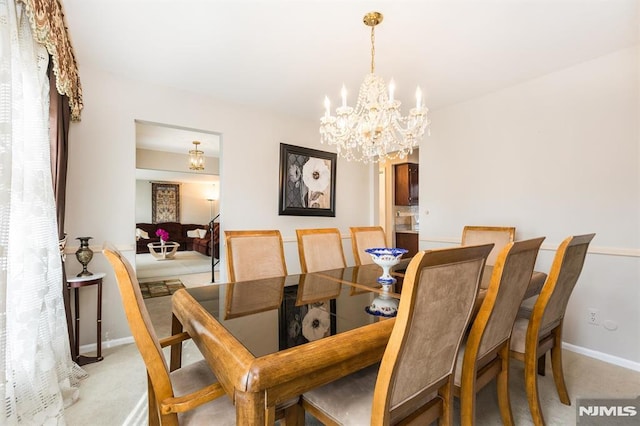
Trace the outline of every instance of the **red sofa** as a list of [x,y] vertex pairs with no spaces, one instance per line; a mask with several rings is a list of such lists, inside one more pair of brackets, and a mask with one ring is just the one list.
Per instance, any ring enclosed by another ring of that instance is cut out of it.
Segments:
[[208,256],[212,256],[211,255],[213,247],[214,258],[219,259],[219,223],[213,223],[213,240],[211,237],[211,231],[208,225],[206,235],[202,238],[194,238],[192,243],[193,245],[193,250],[199,252]]
[[[190,250],[197,251],[207,256],[211,256],[213,246],[214,257],[219,259],[219,230],[218,223],[214,223],[214,239],[211,238],[211,232],[208,224],[204,225],[200,224],[182,224],[176,222],[154,223],[136,223],[136,252],[137,254],[150,252],[147,246],[148,243],[160,242],[160,238],[156,235],[156,231],[161,228],[169,233],[169,241],[179,243],[178,251],[183,251]],[[197,229],[202,229],[206,230],[206,234],[203,238],[187,236],[187,232]],[[149,238],[144,238],[138,230],[144,231]]]

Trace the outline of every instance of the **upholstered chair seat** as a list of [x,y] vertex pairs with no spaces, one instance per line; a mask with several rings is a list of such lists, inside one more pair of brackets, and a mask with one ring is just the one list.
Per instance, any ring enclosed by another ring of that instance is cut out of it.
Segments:
[[378,374],[379,364],[375,364],[350,375],[346,377],[305,393],[305,398],[311,405],[321,407],[333,407],[327,414],[331,421],[341,425],[351,425],[355,426],[364,424],[371,416],[373,393]]
[[[192,410],[178,414],[178,420],[180,425],[205,425],[210,424],[211,419],[216,419],[216,425],[227,426],[225,425],[233,426],[236,422],[236,417],[235,408],[230,399],[226,396],[222,396],[201,406],[196,410]],[[175,397],[179,397],[194,392],[218,381],[214,374],[204,360],[201,360],[183,367],[170,373],[170,379],[172,383]]]

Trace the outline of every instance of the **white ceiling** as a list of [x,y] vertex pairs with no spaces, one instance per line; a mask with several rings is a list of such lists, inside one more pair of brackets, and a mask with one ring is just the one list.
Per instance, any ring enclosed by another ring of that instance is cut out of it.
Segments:
[[172,152],[186,155],[189,151],[195,147],[193,141],[199,141],[198,149],[204,152],[205,157],[220,157],[220,140],[219,135],[209,132],[157,123],[136,120],[136,147],[150,150]]
[[229,102],[256,106],[316,120],[322,115],[325,93],[337,104],[343,82],[349,91],[350,105],[365,74],[370,70],[370,30],[361,21],[367,11],[378,10],[386,16],[376,30],[376,72],[388,81],[394,77],[397,98],[411,105],[416,85],[421,85],[429,108],[436,109],[498,90],[638,43],[638,0],[513,0],[331,1],[327,0],[259,1],[183,0],[179,1],[123,0],[62,0],[82,79],[83,66],[93,66],[135,80],[151,82],[205,94]]

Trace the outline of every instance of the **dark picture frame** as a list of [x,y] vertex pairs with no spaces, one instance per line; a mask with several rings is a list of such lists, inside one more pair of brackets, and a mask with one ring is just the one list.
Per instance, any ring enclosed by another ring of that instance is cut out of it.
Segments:
[[[279,350],[281,350],[307,343],[312,340],[307,339],[303,330],[303,326],[308,331],[309,327],[309,323],[313,323],[313,315],[320,313],[325,316],[327,312],[329,316],[329,327],[324,326],[321,330],[313,330],[315,337],[320,338],[336,334],[336,300],[332,299],[305,304],[297,304],[297,298],[298,286],[289,286],[284,288],[282,304],[279,309]],[[322,320],[313,325],[323,327]],[[305,321],[306,315],[311,315],[311,317]],[[312,336],[313,341],[317,339]]]
[[176,222],[180,222],[180,184],[166,183],[152,183],[152,223]]
[[335,204],[336,170],[337,155],[333,153],[280,143],[280,178],[279,215],[310,216],[318,216],[335,217]]

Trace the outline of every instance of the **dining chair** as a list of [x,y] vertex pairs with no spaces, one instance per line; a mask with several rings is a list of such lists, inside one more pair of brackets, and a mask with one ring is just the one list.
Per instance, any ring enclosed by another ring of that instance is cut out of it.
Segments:
[[342,268],[346,267],[346,262],[344,254],[340,232],[337,228],[316,228],[312,229],[297,229],[296,231],[301,269],[303,273],[308,273]]
[[228,278],[230,282],[245,281],[257,279],[287,276],[287,270],[281,233],[277,230],[225,230],[225,242],[226,246]]
[[494,247],[487,259],[486,264],[490,266],[494,265],[498,255],[507,244],[514,241],[515,235],[515,227],[474,226],[467,225],[463,229],[461,246],[494,243]]
[[[487,259],[486,266],[494,266],[498,253],[509,243],[514,241],[515,235],[515,227],[478,226],[472,226],[468,225],[463,228],[461,246],[494,243],[494,247]],[[477,313],[486,295],[490,280],[483,280],[480,284],[480,288],[474,309],[474,312]]]
[[521,307],[513,327],[510,345],[510,356],[524,362],[525,385],[529,407],[535,426],[545,425],[538,394],[537,371],[540,359],[544,360],[545,354],[551,350],[551,362],[555,384],[561,402],[566,405],[571,404],[564,378],[562,366],[562,333],[563,321],[568,301],[581,273],[589,245],[596,234],[587,234],[567,237],[558,248],[546,281],[539,295],[526,300]]
[[152,324],[133,268],[117,249],[113,248],[109,243],[105,243],[103,253],[113,267],[129,325],[136,344],[146,366],[148,383],[148,408],[150,425],[206,424],[208,419],[216,418],[217,424],[226,425],[234,425],[236,416],[234,406],[217,380],[206,362],[202,360],[170,371],[162,351],[162,347],[178,345],[191,337],[185,332],[158,340]]
[[517,314],[530,281],[540,246],[545,237],[508,243],[499,254],[494,265],[486,296],[477,314],[473,320],[470,330],[459,351],[454,378],[454,395],[460,398],[461,425],[475,425],[475,409],[476,393],[493,380],[496,379],[499,406],[503,425],[514,425],[508,390],[509,370],[509,347],[512,328]]
[[356,266],[370,264],[374,263],[370,255],[365,252],[365,249],[370,248],[387,247],[386,238],[384,230],[381,226],[371,226],[369,227],[350,227],[350,231],[354,258]]
[[468,324],[485,261],[493,244],[478,246],[460,247],[419,252],[409,264],[394,326],[380,365],[369,367],[303,394],[301,402],[304,409],[324,423],[347,425],[368,423],[369,418],[374,425],[405,423],[428,424],[437,419],[444,425],[452,424],[453,387],[453,374],[458,350],[464,331]]

